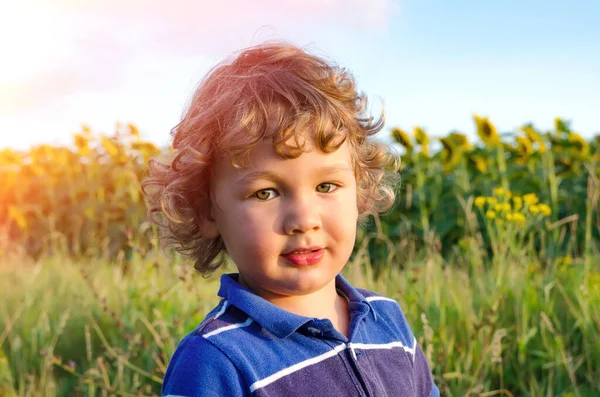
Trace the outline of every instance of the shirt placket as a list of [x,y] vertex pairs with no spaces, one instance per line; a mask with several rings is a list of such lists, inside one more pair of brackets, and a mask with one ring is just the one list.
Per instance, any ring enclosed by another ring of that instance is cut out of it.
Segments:
[[[354,383],[357,387],[361,397],[369,397],[373,396],[361,371],[358,361],[358,357],[362,355],[362,352],[357,352],[352,348],[351,341],[346,338],[335,330],[333,326],[329,320],[314,320],[307,328],[312,335],[318,337],[331,341],[342,341],[347,345],[342,355],[342,360],[350,363],[351,373],[354,379]],[[357,331],[354,330],[368,313],[368,308],[364,306],[359,309],[351,310],[350,337]]]
[[350,323],[350,341],[348,341],[346,351],[348,359],[351,363],[355,377],[359,380],[363,390],[361,396],[369,397],[374,395],[372,391],[369,388],[365,378],[365,374],[362,373],[358,362],[359,358],[363,353],[354,349],[351,344],[353,338],[358,332],[358,327],[369,312],[369,308],[365,303],[351,302],[350,307],[351,320]]
[[356,353],[353,349],[349,343],[348,343],[346,351],[346,355],[347,359],[351,362],[351,366],[353,370],[353,374],[360,383],[362,389],[360,395],[362,397],[368,397],[372,396],[372,395],[362,374],[358,362],[358,357],[361,354],[354,354]]

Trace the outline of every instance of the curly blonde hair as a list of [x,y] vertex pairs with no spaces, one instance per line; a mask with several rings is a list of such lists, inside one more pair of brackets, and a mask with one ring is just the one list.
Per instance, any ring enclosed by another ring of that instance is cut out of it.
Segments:
[[241,163],[255,145],[264,139],[272,139],[274,151],[283,159],[294,158],[302,154],[304,148],[300,138],[302,131],[310,131],[316,147],[326,153],[334,152],[347,140],[350,144],[355,175],[357,182],[357,202],[362,221],[365,215],[383,212],[392,206],[395,198],[394,185],[397,180],[397,157],[391,156],[386,146],[370,137],[382,129],[384,124],[384,113],[377,120],[367,114],[367,97],[357,92],[354,78],[348,71],[293,45],[278,42],[263,44],[243,50],[237,57],[218,64],[202,80],[180,122],[171,131],[174,153],[171,161],[150,160],[149,175],[141,184],[149,204],[148,216],[150,221],[158,225],[161,233],[161,243],[173,245],[176,250],[194,260],[194,267],[206,276],[223,264],[225,245],[221,237],[207,238],[202,236],[200,225],[210,216],[211,196],[211,169],[218,160],[228,157],[234,166],[242,167]]

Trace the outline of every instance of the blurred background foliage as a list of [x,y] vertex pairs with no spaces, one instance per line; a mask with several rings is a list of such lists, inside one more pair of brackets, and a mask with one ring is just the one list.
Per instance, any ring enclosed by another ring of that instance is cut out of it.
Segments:
[[[489,119],[475,115],[474,120],[479,142],[470,142],[465,133],[453,131],[442,137],[431,136],[422,128],[416,127],[409,133],[399,128],[392,128],[391,136],[401,160],[402,182],[396,206],[361,232],[359,240],[376,232],[385,235],[390,244],[406,247],[406,253],[421,251],[425,247],[439,251],[449,261],[461,250],[467,250],[473,239],[479,239],[489,254],[493,252],[490,230],[484,221],[485,213],[474,211],[475,198],[492,195],[494,189],[500,187],[509,195],[504,211],[497,211],[496,222],[518,222],[505,216],[513,212],[515,200],[532,193],[551,210],[543,216],[526,208],[519,208],[526,220],[522,226],[536,232],[527,236],[544,260],[570,255],[599,254],[600,246],[599,184],[600,164],[600,134],[588,140],[571,130],[569,122],[556,118],[553,131],[540,131],[530,124],[523,125],[518,131],[500,134]],[[118,123],[112,135],[96,134],[86,125],[74,137],[71,147],[37,146],[25,153],[5,149],[0,151],[0,255],[16,250],[35,258],[48,253],[60,252],[76,258],[130,256],[134,248],[146,253],[151,247],[153,228],[147,220],[144,200],[139,184],[147,170],[147,161],[154,156],[169,157],[171,150],[142,140],[136,125]],[[370,248],[375,268],[389,259],[385,244],[373,243]]]
[[47,145],[35,147],[25,154],[6,149],[0,151],[0,228],[1,232],[0,255],[16,245],[27,255],[37,257],[58,252],[77,257],[105,257],[114,258],[119,254],[131,256],[131,242],[134,238],[139,249],[149,248],[149,236],[152,232],[150,225],[146,220],[146,210],[140,186],[149,159],[162,153],[155,145],[140,138],[138,129],[132,124],[118,124],[113,135],[95,134],[85,124],[80,133],[74,135],[72,147],[54,147]]
[[[493,227],[500,227],[503,222],[518,223],[544,261],[567,255],[581,256],[585,253],[598,255],[600,248],[599,176],[600,172],[600,134],[588,141],[579,134],[571,130],[569,122],[556,118],[554,130],[540,131],[530,124],[525,124],[517,131],[500,134],[488,118],[473,115],[479,142],[470,142],[466,134],[454,130],[443,137],[430,136],[421,127],[416,127],[409,133],[399,128],[392,129],[393,140],[402,148],[402,187],[396,207],[381,219],[381,231],[394,243],[409,244],[404,240],[411,239],[412,251],[418,251],[425,246],[439,250],[445,258],[451,260],[459,251],[467,249],[473,239],[482,239],[487,253],[492,254],[493,246],[485,219],[485,212],[475,211],[476,219],[472,217],[476,200],[480,197],[492,196],[495,189],[502,190],[500,201],[505,203],[501,211],[494,207],[499,203],[486,207],[497,214]],[[542,204],[543,212],[535,205],[523,205],[522,198],[533,194],[537,204]],[[515,211],[521,214],[513,218]]]

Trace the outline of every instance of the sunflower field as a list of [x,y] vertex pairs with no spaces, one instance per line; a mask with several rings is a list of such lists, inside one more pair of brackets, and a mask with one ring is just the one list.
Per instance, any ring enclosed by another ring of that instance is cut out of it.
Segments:
[[[356,247],[344,273],[354,283],[398,300],[430,362],[436,383],[444,396],[600,396],[600,135],[586,139],[571,129],[569,121],[556,119],[553,129],[542,132],[529,123],[514,131],[500,133],[487,117],[474,116],[475,142],[458,130],[437,137],[421,128],[389,130],[390,152],[401,159],[401,184],[394,207],[359,230]],[[220,271],[206,280],[194,272],[192,265],[175,252],[161,253],[157,229],[148,222],[145,202],[140,187],[151,158],[169,158],[173,151],[143,140],[136,125],[118,122],[112,134],[97,133],[84,124],[68,146],[41,145],[24,152],[0,149],[0,396],[158,396],[169,358],[182,337],[192,330],[216,303]]]
[[0,190],[0,225],[3,242],[0,246],[0,255],[18,249],[30,256],[36,256],[60,253],[71,256],[102,256],[114,258],[119,254],[129,255],[135,238],[137,248],[148,247],[148,237],[152,232],[146,217],[146,210],[140,186],[149,159],[160,154],[160,150],[152,143],[140,140],[138,128],[131,124],[124,126],[118,124],[113,136],[93,134],[89,127],[83,125],[82,132],[73,136],[73,148],[43,145],[32,149],[27,153],[16,153],[7,148],[0,152],[0,175],[2,179]]
[[[489,119],[474,115],[479,144],[470,142],[465,134],[453,130],[446,137],[432,138],[421,128],[415,127],[411,135],[399,128],[392,129],[392,138],[403,148],[402,163],[402,188],[398,205],[381,223],[382,232],[394,243],[405,244],[414,252],[426,246],[438,249],[446,259],[463,256],[475,246],[482,247],[484,256],[497,256],[511,253],[501,251],[497,243],[509,241],[502,237],[513,236],[519,240],[519,247],[512,246],[511,252],[520,256],[520,245],[527,244],[545,263],[559,257],[587,257],[600,255],[600,184],[600,134],[589,141],[570,129],[570,122],[556,118],[554,131],[538,131],[532,124],[526,124],[517,131],[500,135]],[[434,154],[430,154],[430,146],[436,143],[442,148]],[[373,249],[373,254],[381,256],[382,249]]]

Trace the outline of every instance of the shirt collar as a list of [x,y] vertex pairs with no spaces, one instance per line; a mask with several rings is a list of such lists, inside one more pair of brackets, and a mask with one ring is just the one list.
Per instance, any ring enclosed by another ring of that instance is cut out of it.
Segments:
[[[285,310],[271,303],[259,296],[240,284],[238,281],[239,274],[235,273],[221,275],[221,285],[217,295],[227,300],[232,305],[241,310],[268,331],[279,338],[286,338],[303,325],[313,320],[312,318],[298,315]],[[336,287],[348,298],[349,302],[359,302],[367,304],[370,310],[374,312],[372,306],[361,293],[339,274],[336,277]]]
[[336,277],[336,288],[345,294],[350,302],[358,302],[363,303],[367,305],[371,311],[374,311],[373,307],[372,307],[370,302],[354,287],[339,273]]

